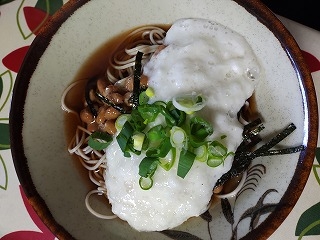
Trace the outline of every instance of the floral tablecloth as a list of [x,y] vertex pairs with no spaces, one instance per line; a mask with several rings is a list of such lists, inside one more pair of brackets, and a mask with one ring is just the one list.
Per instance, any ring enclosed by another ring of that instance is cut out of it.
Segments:
[[[11,2],[0,6],[0,119],[0,240],[52,240],[56,238],[46,227],[38,217],[28,203],[21,187],[15,171],[10,151],[9,130],[9,117],[10,103],[13,85],[18,71],[22,63],[24,57],[32,41],[35,37],[40,27],[49,19],[52,14],[64,4],[67,0],[16,0],[12,2],[6,1],[1,2]],[[318,148],[313,167],[308,181],[300,199],[286,220],[269,239],[284,239],[288,240],[295,239],[306,239],[311,240],[320,239],[320,148]],[[317,92],[320,92],[320,33],[307,27],[279,16],[279,17],[295,38],[303,51],[304,56],[311,70]]]

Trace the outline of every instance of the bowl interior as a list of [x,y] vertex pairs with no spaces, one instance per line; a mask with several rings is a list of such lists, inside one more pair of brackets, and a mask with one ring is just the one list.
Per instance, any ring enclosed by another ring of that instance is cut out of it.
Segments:
[[[134,239],[163,239],[164,235],[160,233],[140,233],[131,229],[126,223],[120,220],[101,220],[90,214],[85,207],[84,199],[88,191],[92,189],[85,170],[81,169],[67,151],[65,123],[60,101],[62,93],[67,86],[80,75],[81,68],[94,53],[109,39],[134,27],[147,24],[169,24],[180,18],[200,17],[213,20],[227,26],[245,37],[258,57],[264,69],[264,76],[255,92],[257,107],[266,128],[262,136],[267,137],[285,127],[292,122],[297,126],[297,130],[281,144],[285,146],[307,145],[307,149],[301,153],[274,157],[266,157],[258,159],[255,164],[266,166],[266,170],[255,191],[248,191],[237,200],[237,210],[236,217],[240,218],[241,213],[254,205],[263,194],[272,189],[264,201],[274,204],[277,211],[262,216],[254,231],[248,233],[248,222],[241,223],[238,228],[238,238],[245,236],[249,239],[269,236],[287,216],[301,192],[308,176],[313,159],[313,150],[316,144],[316,137],[317,127],[317,110],[311,78],[303,62],[297,46],[290,35],[270,12],[260,4],[249,1],[236,1],[214,0],[191,1],[151,0],[146,7],[145,1],[114,0],[76,1],[71,0],[58,12],[35,40],[30,49],[20,73],[17,78],[10,117],[13,155],[18,175],[24,189],[32,204],[54,233],[61,238],[92,239],[125,239],[129,236]],[[214,238],[228,240],[231,236],[230,225],[222,216],[220,208],[210,209],[213,219],[210,227]],[[204,239],[208,239],[207,224],[202,218],[194,218],[177,229],[187,232]],[[83,78],[90,77],[100,66],[94,65]],[[254,12],[251,15],[245,7]],[[288,205],[280,207],[284,203]]]

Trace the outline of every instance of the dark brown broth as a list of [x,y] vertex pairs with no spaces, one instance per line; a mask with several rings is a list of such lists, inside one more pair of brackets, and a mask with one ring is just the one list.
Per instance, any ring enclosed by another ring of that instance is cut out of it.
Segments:
[[[66,104],[71,108],[79,112],[80,112],[84,105],[84,96],[86,80],[92,77],[97,76],[104,76],[107,69],[107,66],[115,52],[124,45],[126,46],[128,43],[122,41],[127,37],[129,33],[141,27],[137,27],[124,32],[114,37],[107,41],[94,52],[85,62],[80,68],[78,72],[72,82],[84,80],[74,88],[70,93],[66,99]],[[68,142],[71,140],[75,133],[76,126],[81,122],[71,114],[65,114],[65,127],[66,137]],[[170,25],[160,24],[156,24],[158,25],[153,25],[161,28],[165,30],[169,29]]]
[[[103,76],[107,68],[107,64],[115,50],[119,45],[122,39],[127,35],[129,31],[128,31],[113,38],[105,43],[94,52],[85,62],[80,68],[78,72],[72,82],[80,81],[72,91],[70,91],[66,99],[66,105],[80,113],[84,105],[84,101],[85,85],[88,79],[95,76],[99,75]],[[65,116],[66,135],[68,142],[71,140],[75,133],[76,126],[80,123],[79,119],[75,119],[74,115],[66,113]]]

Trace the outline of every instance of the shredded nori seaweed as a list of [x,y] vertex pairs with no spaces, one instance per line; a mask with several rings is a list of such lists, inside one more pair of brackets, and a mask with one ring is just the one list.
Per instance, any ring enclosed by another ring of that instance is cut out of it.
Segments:
[[289,154],[301,151],[305,149],[304,145],[282,149],[273,150],[269,150],[276,145],[284,139],[294,131],[296,127],[293,123],[289,124],[286,128],[275,136],[268,142],[252,152],[252,148],[262,140],[257,134],[264,128],[260,119],[257,119],[244,127],[243,137],[243,141],[238,148],[235,154],[233,162],[231,167],[229,171],[222,175],[220,179],[216,182],[215,187],[218,187],[222,185],[227,181],[241,174],[248,169],[253,159],[263,156],[280,155],[285,154]]
[[138,51],[136,55],[134,70],[133,90],[132,97],[131,96],[132,107],[134,110],[139,104],[140,86],[141,73],[142,67],[142,59],[143,53],[139,51]]
[[111,106],[117,110],[121,113],[124,114],[128,113],[130,112],[126,110],[123,106],[119,105],[116,104],[98,92],[95,92],[96,97],[103,102]]

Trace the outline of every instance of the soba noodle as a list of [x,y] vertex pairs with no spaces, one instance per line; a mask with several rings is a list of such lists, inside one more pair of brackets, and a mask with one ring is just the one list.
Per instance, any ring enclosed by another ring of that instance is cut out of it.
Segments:
[[135,59],[135,57],[138,51],[144,53],[142,62],[142,66],[147,62],[150,57],[157,49],[157,48],[163,44],[163,39],[165,36],[165,30],[161,28],[154,26],[144,26],[133,31],[128,35],[127,39],[124,40],[115,53],[112,58],[107,69],[106,73],[106,77],[110,82],[114,83],[129,77],[133,75]]

